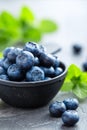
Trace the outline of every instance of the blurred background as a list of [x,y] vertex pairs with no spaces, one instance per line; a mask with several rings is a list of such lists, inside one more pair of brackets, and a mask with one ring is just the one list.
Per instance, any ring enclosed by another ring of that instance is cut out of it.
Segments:
[[[80,66],[81,62],[82,62],[86,59],[87,55],[87,0],[17,0],[13,1],[9,0],[0,0],[0,50],[2,51],[6,46],[19,45],[23,45],[26,41],[30,41],[31,40],[40,43],[44,44],[47,48],[49,53],[55,50],[60,47],[62,48],[62,52],[58,53],[59,58],[60,58],[69,64],[74,62]],[[83,49],[83,53],[77,58],[73,57],[71,59],[72,53],[72,45],[76,43],[77,43],[81,45]]]

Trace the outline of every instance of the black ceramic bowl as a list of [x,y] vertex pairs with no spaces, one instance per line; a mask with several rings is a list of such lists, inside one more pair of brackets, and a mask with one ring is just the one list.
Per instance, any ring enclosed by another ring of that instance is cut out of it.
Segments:
[[65,67],[64,63],[60,62],[60,67],[62,67],[64,71],[63,72],[63,73],[56,77],[51,79],[52,80],[47,80],[35,82],[16,82],[10,81],[0,80],[0,98],[6,103],[15,107],[22,107],[27,108],[44,106],[45,105],[50,101],[51,101],[56,94],[57,94],[61,87],[65,78],[67,72],[66,65]]

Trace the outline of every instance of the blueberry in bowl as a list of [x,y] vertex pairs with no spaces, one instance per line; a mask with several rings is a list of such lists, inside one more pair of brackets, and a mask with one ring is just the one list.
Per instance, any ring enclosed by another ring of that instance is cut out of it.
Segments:
[[[29,108],[34,108],[43,106],[47,104],[53,99],[60,89],[64,81],[65,77],[67,73],[67,69],[64,63],[60,61],[59,60],[59,65],[54,65],[55,61],[55,59],[54,57],[49,55],[45,52],[41,50],[39,54],[40,54],[39,57],[38,56],[39,62],[39,64],[35,64],[35,60],[36,56],[32,51],[23,50],[17,55],[15,55],[15,60],[13,64],[6,55],[5,53],[4,56],[5,54],[4,58],[11,62],[11,66],[10,64],[6,70],[3,66],[3,68],[0,76],[0,98],[6,103],[14,107]],[[41,61],[41,56],[40,56],[43,52],[46,56],[45,59],[47,58],[47,65],[44,64],[46,63]],[[60,74],[60,69],[57,68],[61,68],[61,72]],[[4,65],[4,61],[5,61],[4,59],[3,63]],[[48,62],[49,60],[49,64],[48,66]],[[56,70],[58,71],[56,74]],[[4,72],[5,69],[5,74]],[[11,51],[10,49],[9,51]],[[29,48],[29,45],[28,46]],[[43,68],[45,69],[42,69]]]

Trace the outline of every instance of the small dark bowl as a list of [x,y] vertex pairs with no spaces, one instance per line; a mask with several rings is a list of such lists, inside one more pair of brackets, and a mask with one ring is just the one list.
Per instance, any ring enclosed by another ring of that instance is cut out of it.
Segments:
[[0,80],[0,98],[6,103],[15,107],[30,108],[40,107],[45,105],[54,98],[55,95],[57,94],[61,87],[64,81],[67,71],[66,66],[65,67],[64,63],[60,62],[60,67],[62,67],[64,71],[63,72],[63,73],[58,76],[51,79],[52,80],[48,80],[33,82],[16,82],[10,81]]

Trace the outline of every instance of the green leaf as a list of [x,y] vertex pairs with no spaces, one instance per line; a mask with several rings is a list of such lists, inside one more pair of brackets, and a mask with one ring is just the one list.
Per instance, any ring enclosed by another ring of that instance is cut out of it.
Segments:
[[24,6],[24,8],[23,6],[20,14],[20,20],[25,21],[28,23],[33,23],[34,19],[35,20],[33,12],[28,8]]
[[13,30],[14,26],[16,29],[18,27],[18,23],[16,19],[9,13],[5,11],[3,11],[0,16],[0,28],[12,28]]
[[74,84],[70,81],[72,80],[65,80],[63,85],[61,89],[61,91],[71,91],[73,87]]
[[36,42],[40,41],[42,37],[41,32],[37,29],[39,28],[36,28],[30,25],[25,22],[22,21],[21,26],[21,38],[22,42],[32,41]]
[[68,71],[67,78],[71,79],[71,78],[75,77],[76,78],[80,76],[81,75],[81,71],[80,68],[79,68],[75,65],[73,64],[69,66]]
[[4,53],[0,52],[0,58],[3,58],[3,54]]
[[73,87],[72,91],[78,98],[83,99],[87,97],[87,84],[83,83],[79,83],[81,84],[76,84],[74,88]]
[[80,77],[80,81],[83,82],[87,83],[87,72],[82,72]]
[[57,30],[57,26],[56,23],[50,20],[42,20],[40,23],[39,28],[42,33],[46,33],[53,32]]

